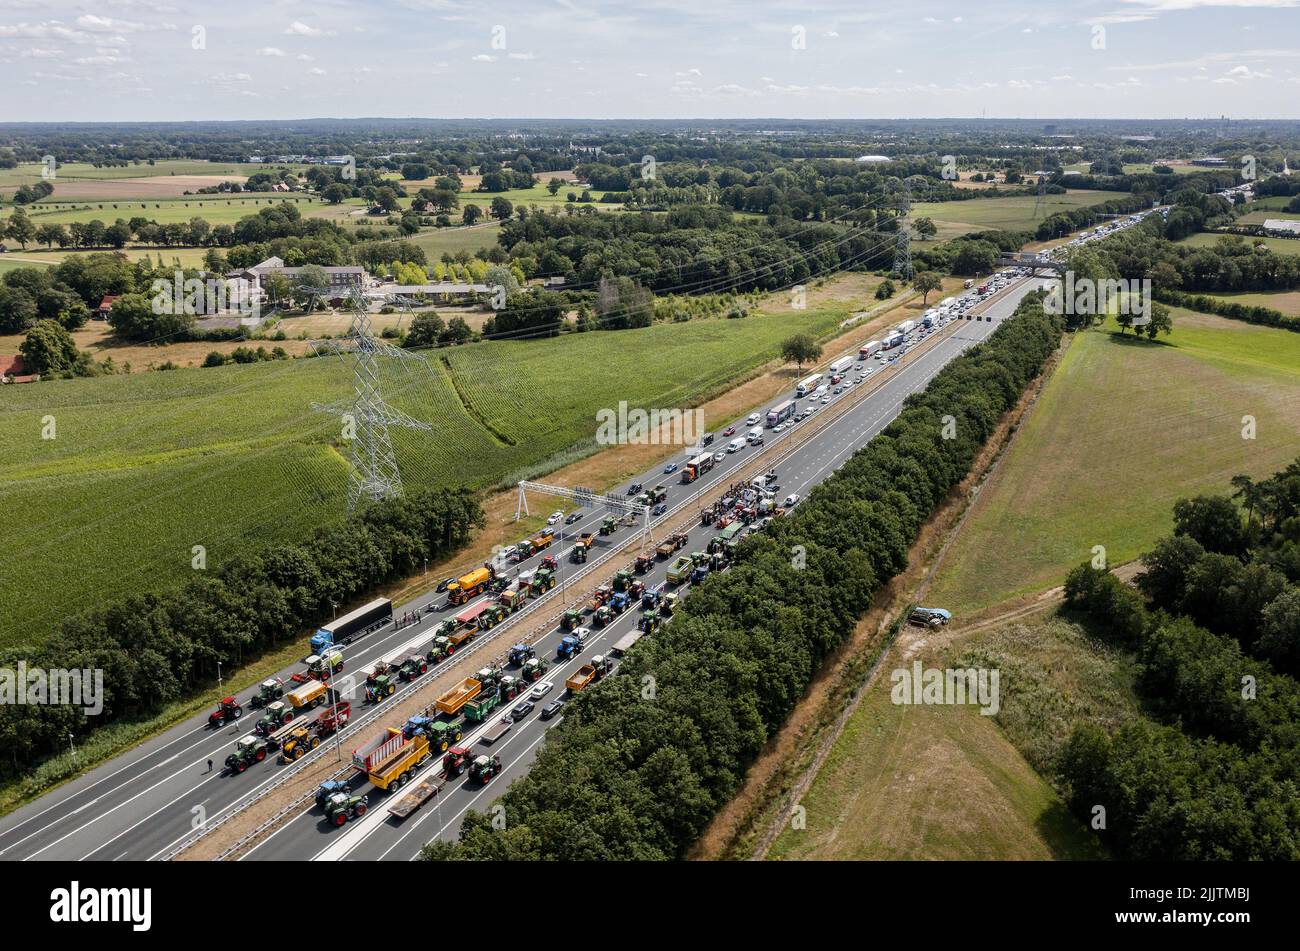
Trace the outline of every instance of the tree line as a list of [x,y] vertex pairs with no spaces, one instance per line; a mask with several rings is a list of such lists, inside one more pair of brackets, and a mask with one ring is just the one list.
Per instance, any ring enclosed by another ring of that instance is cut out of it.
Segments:
[[[527,775],[515,782],[501,800],[510,821],[499,832],[483,814],[468,814],[458,843],[434,842],[424,853],[430,859],[662,860],[680,858],[739,787],[748,766],[784,722],[827,656],[843,642],[882,586],[907,564],[907,554],[926,518],[967,473],[980,448],[1059,343],[1062,324],[1034,295],[986,341],[949,363],[924,391],[909,398],[898,418],[788,514],[742,542],[731,568],[695,586],[666,626],[628,651],[618,674],[573,699]],[[942,439],[944,419],[955,418],[956,438]]]

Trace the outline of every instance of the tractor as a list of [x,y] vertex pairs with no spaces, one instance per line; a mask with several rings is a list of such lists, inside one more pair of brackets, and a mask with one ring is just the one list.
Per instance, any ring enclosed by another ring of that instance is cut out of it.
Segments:
[[266,758],[268,750],[267,744],[264,739],[253,735],[242,737],[237,743],[235,751],[226,758],[225,765],[231,772],[242,773],[253,763],[262,761]]
[[385,660],[380,660],[375,665],[373,669],[367,674],[366,681],[367,685],[373,685],[379,678],[388,676],[396,671]]
[[541,679],[548,669],[549,665],[545,658],[532,657],[523,664],[520,674],[520,680],[527,682],[535,682]]
[[300,726],[292,731],[289,736],[282,741],[281,752],[281,758],[286,762],[297,760],[311,750],[316,749],[321,744],[321,738],[307,726]]
[[642,613],[642,617],[638,623],[638,628],[642,631],[648,634],[652,634],[658,629],[660,622],[660,618],[657,612],[653,610],[647,610]]
[[511,648],[508,655],[508,661],[510,665],[515,666],[521,665],[528,660],[536,657],[536,649],[530,645],[523,643],[518,643]]
[[600,536],[608,536],[616,533],[618,528],[618,521],[614,516],[609,516],[603,520],[599,529]]
[[599,627],[603,627],[610,623],[614,617],[614,613],[609,605],[603,605],[595,611],[594,622],[595,626]]
[[574,656],[581,651],[581,643],[576,636],[569,635],[564,637],[557,646],[557,659],[566,659]]
[[282,698],[284,694],[284,683],[281,678],[276,677],[262,682],[257,691],[249,702],[252,707],[259,707]]
[[428,672],[429,662],[425,656],[418,654],[413,654],[404,661],[399,671],[399,676],[402,681],[409,682]]
[[256,732],[264,737],[294,719],[294,710],[281,700],[276,700],[268,705],[265,713],[258,721],[255,726]]
[[632,581],[633,575],[631,571],[624,569],[616,573],[612,583],[612,588],[615,593],[623,593],[627,591]]
[[620,615],[628,607],[630,602],[629,595],[625,592],[619,592],[611,599],[608,606],[614,615]]
[[654,560],[654,556],[649,554],[641,554],[636,557],[634,571],[638,574],[645,574],[653,566]]
[[396,691],[396,685],[389,674],[385,673],[377,676],[366,688],[366,698],[369,702],[378,703],[384,699],[392,696]]
[[575,609],[571,609],[565,611],[561,619],[560,626],[562,630],[569,631],[581,625],[582,616],[580,611]]
[[480,631],[486,631],[500,623],[509,615],[510,611],[505,607],[499,604],[495,604],[487,607],[479,616],[477,620],[477,626]]
[[530,591],[533,596],[537,596],[554,588],[556,583],[554,570],[548,568],[542,567],[537,569],[530,584]]
[[440,752],[446,751],[455,743],[461,740],[463,733],[459,723],[449,723],[421,715],[409,718],[403,732],[409,738],[421,734],[427,737],[430,749]]
[[317,806],[323,809],[328,801],[335,793],[346,792],[350,787],[350,782],[346,780],[336,779],[331,779],[321,783],[315,794]]
[[478,755],[469,766],[470,777],[481,785],[486,785],[491,779],[502,771],[502,764],[499,756]]
[[331,824],[337,827],[342,827],[350,819],[358,818],[365,815],[368,805],[368,797],[364,795],[350,795],[344,792],[336,792],[327,799],[324,808],[326,820]]
[[233,696],[227,696],[220,701],[218,709],[209,715],[208,722],[209,726],[218,728],[241,718],[243,714],[243,709]]
[[471,753],[466,747],[451,747],[446,754],[443,761],[444,772],[448,778],[458,777],[464,773],[471,761]]
[[539,567],[548,571],[553,572],[558,571],[558,562],[556,558],[553,554],[547,554],[542,560]]

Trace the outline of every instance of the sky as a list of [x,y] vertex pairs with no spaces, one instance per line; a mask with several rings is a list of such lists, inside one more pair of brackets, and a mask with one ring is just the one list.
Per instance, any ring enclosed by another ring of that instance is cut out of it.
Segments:
[[747,117],[826,118],[974,117],[1077,118],[1297,118],[1300,113],[1300,0],[978,0],[828,0],[775,3],[764,0],[319,0],[309,3],[280,0],[96,0],[0,0],[0,121],[150,121],[340,117],[706,118]]

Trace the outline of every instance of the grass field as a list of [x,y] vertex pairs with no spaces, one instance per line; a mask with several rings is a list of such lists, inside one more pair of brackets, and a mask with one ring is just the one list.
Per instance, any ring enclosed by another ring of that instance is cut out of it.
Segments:
[[191,218],[200,217],[212,224],[231,224],[264,208],[287,202],[294,204],[305,214],[321,207],[321,203],[312,200],[302,194],[252,193],[241,197],[193,196],[182,198],[139,201],[68,202],[44,201],[26,207],[27,214],[34,224],[66,224],[96,220],[109,224],[120,218],[128,220],[134,217],[142,217],[160,224],[188,222]]
[[[349,372],[332,358],[44,383],[7,389],[0,410],[0,510],[23,515],[6,519],[0,529],[0,643],[36,640],[69,609],[187,575],[193,545],[205,545],[212,565],[248,541],[295,538],[341,512],[346,476],[345,454],[335,446],[338,420],[311,411],[311,403],[341,401],[350,395]],[[478,345],[434,354],[428,371],[389,371],[385,395],[392,404],[436,425],[433,434],[394,431],[393,440],[409,486],[468,484],[474,488],[490,487],[592,438],[596,411],[627,399],[632,406],[684,407],[775,355],[780,341],[801,328],[822,335],[835,328],[851,307],[837,303],[800,312],[563,337],[556,340]],[[47,416],[57,425],[56,439],[41,439]]]
[[1300,214],[1274,209],[1261,209],[1252,211],[1239,217],[1236,222],[1243,225],[1252,224],[1262,225],[1268,219],[1293,221],[1300,220]]
[[[1155,346],[1099,329],[1077,334],[1035,409],[991,481],[982,489],[965,527],[938,573],[928,599],[961,615],[1061,583],[1068,569],[1092,557],[1092,546],[1104,546],[1111,565],[1133,559],[1170,528],[1173,501],[1199,492],[1228,490],[1230,477],[1241,472],[1259,477],[1277,471],[1300,452],[1300,334],[1175,309],[1175,332]],[[1257,439],[1242,439],[1243,416],[1257,419]]]
[[[1253,246],[1263,245],[1275,253],[1290,254],[1300,254],[1300,239],[1272,238],[1267,237],[1263,238],[1250,237],[1241,239],[1248,242]],[[1199,232],[1177,242],[1180,244],[1195,247],[1212,247],[1226,235],[1210,232]]]
[[939,228],[938,239],[946,239],[977,231],[997,229],[1014,230],[1032,230],[1045,218],[1062,211],[1100,203],[1113,198],[1124,197],[1121,193],[1079,190],[1060,195],[1044,195],[1042,208],[1035,214],[1036,196],[1031,195],[932,203],[915,203],[911,213],[914,218],[930,217]]
[[1261,306],[1271,308],[1287,314],[1300,315],[1300,291],[1275,291],[1273,292],[1255,292],[1221,293],[1208,295],[1220,300],[1254,306]]
[[22,267],[39,266],[46,266],[57,262],[47,261],[26,260],[6,254],[0,257],[0,276],[8,271],[18,269]]
[[501,226],[498,221],[471,227],[459,227],[423,230],[407,240],[423,249],[430,264],[439,261],[444,253],[454,254],[463,250],[475,255],[496,245]]
[[[1087,718],[1109,723],[1135,715],[1130,671],[1120,658],[1098,650],[1074,626],[1052,620],[986,631],[963,643],[925,643],[915,631],[905,632],[883,665],[880,676],[854,712],[801,804],[806,811],[806,829],[787,828],[776,840],[768,858],[791,860],[941,860],[945,859],[994,860],[1093,859],[1105,856],[1082,826],[1068,812],[1059,796],[1031,763],[1051,758],[1076,721]],[[984,666],[1000,669],[998,716],[982,716],[976,706],[896,705],[891,700],[891,671],[919,659],[925,667]]]

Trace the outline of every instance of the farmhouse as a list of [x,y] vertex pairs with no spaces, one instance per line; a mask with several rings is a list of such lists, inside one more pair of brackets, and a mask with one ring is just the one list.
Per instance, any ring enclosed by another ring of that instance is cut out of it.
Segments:
[[113,304],[120,295],[105,295],[102,299],[95,313],[95,318],[101,320],[107,321]]
[[39,374],[28,374],[25,369],[22,355],[0,355],[0,384],[37,382],[40,378]]
[[[292,282],[298,279],[303,268],[286,266],[281,258],[273,256],[249,268],[227,272],[226,277],[232,281],[244,282],[249,293],[259,297],[265,294],[264,281],[273,274],[281,275]],[[320,269],[327,275],[330,300],[341,300],[352,286],[364,287],[371,281],[363,266],[327,266]]]

